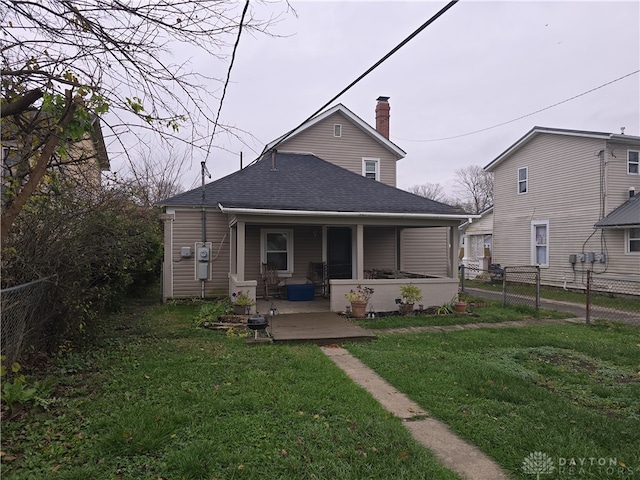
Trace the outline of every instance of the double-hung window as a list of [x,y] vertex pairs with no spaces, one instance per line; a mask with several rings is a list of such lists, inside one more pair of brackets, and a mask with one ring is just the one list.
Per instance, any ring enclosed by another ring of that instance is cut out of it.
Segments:
[[288,273],[292,273],[293,263],[293,230],[267,229],[261,231],[261,251],[262,263],[272,263],[276,265],[279,272]]
[[547,219],[543,221],[531,221],[531,263],[534,265],[538,265],[541,267],[549,267],[549,223]]
[[628,229],[626,235],[627,239],[626,243],[627,249],[627,253],[634,254],[640,254],[640,228],[632,228]]
[[635,151],[629,150],[627,160],[627,173],[631,175],[640,175],[640,151]]
[[523,194],[528,192],[528,167],[518,168],[518,194]]
[[376,158],[363,158],[362,163],[362,175],[369,178],[380,181],[380,159]]

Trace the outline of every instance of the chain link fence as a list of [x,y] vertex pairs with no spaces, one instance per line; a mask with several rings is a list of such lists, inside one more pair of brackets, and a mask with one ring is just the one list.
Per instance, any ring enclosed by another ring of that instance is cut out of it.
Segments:
[[587,271],[585,280],[581,287],[570,291],[572,296],[567,299],[561,287],[541,286],[539,266],[503,267],[493,263],[489,268],[484,270],[473,265],[460,266],[460,288],[463,293],[470,293],[501,302],[504,305],[525,305],[533,307],[565,311],[579,317],[585,317],[587,322],[597,319],[619,321],[640,326],[640,273],[633,272],[610,274]]
[[640,273],[629,273],[614,275],[601,274],[588,270],[587,275],[586,298],[586,322],[596,319],[601,319],[621,321],[640,325]]
[[493,292],[489,297],[501,301],[503,306],[523,305],[534,308],[538,313],[540,306],[540,269],[536,266],[515,266],[503,267],[498,264],[491,264],[487,270],[474,266],[462,265],[460,275],[462,292],[466,292],[468,284],[479,285]]
[[50,317],[47,298],[51,290],[53,277],[49,277],[6,289],[0,290],[1,325],[0,348],[1,354],[5,356],[5,364],[10,364],[18,360],[25,347],[39,340]]

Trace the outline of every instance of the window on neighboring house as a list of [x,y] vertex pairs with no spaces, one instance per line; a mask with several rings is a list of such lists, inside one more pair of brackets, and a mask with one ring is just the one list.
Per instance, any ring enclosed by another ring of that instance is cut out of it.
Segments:
[[518,170],[518,193],[520,194],[527,193],[528,191],[528,167],[524,167],[519,169]]
[[640,254],[640,228],[631,228],[627,230],[627,243],[626,241],[627,249],[627,253]]
[[277,265],[278,272],[291,273],[293,266],[293,230],[277,230],[261,230],[261,242],[262,246],[261,251],[262,263],[273,263]]
[[341,124],[334,124],[334,137],[341,137],[342,130],[341,128]]
[[531,260],[532,264],[541,266],[542,267],[549,267],[549,238],[548,234],[549,230],[549,225],[548,221],[531,221]]
[[640,151],[634,151],[628,150],[628,174],[639,175],[640,173]]
[[376,158],[363,158],[363,165],[362,163],[363,173],[362,171],[363,176],[376,180],[379,180],[380,178],[379,166],[380,160]]

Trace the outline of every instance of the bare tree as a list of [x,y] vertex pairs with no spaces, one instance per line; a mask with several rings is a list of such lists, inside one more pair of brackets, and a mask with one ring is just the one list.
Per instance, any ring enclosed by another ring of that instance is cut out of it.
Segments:
[[134,199],[140,204],[146,207],[153,207],[161,201],[184,191],[182,184],[183,174],[190,157],[186,151],[181,151],[173,146],[167,149],[145,150],[140,148],[136,158],[132,158],[129,164],[128,172],[123,179],[113,179],[114,183],[120,183],[126,185],[131,192]]
[[493,176],[489,173],[479,166],[473,165],[456,170],[455,172],[458,183],[457,190],[460,196],[458,202],[468,213],[478,213],[484,210],[493,204]]
[[414,185],[406,190],[422,197],[428,198],[432,200],[446,203],[446,196],[443,188],[441,184],[437,183],[427,183],[420,185]]
[[[259,19],[254,9],[235,1],[206,0],[122,2],[118,0],[37,1],[1,0],[0,8],[2,44],[0,50],[2,97],[2,127],[3,145],[11,144],[20,150],[20,162],[29,168],[21,182],[8,181],[11,185],[11,194],[3,198],[1,227],[3,240],[29,197],[37,188],[55,155],[64,156],[69,142],[77,141],[89,132],[95,116],[99,117],[114,142],[121,141],[117,136],[128,131],[144,141],[145,131],[160,134],[165,140],[180,141],[206,151],[210,149],[213,132],[233,135],[236,129],[216,123],[224,79],[210,77],[191,70],[188,60],[170,61],[171,46],[189,46],[189,54],[195,50],[205,51],[212,59],[224,60],[225,49],[236,43],[243,28],[253,33],[265,33],[284,11],[268,13],[266,20]],[[177,130],[185,125],[191,129],[187,136]]]

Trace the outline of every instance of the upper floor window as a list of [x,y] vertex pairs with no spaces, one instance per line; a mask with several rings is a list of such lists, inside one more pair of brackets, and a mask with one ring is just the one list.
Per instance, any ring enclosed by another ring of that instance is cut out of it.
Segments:
[[333,128],[334,130],[334,134],[333,132],[334,137],[341,137],[342,132],[342,128],[341,124],[334,124]]
[[268,230],[261,230],[261,259],[262,263],[271,263],[276,264],[279,272],[291,273],[293,268],[293,230],[270,229]]
[[631,228],[627,230],[627,240],[626,244],[627,248],[627,253],[640,254],[640,228]]
[[628,158],[627,162],[628,174],[639,175],[640,173],[640,152],[636,151],[628,150]]
[[362,175],[368,178],[376,180],[380,180],[380,160],[376,158],[363,158],[362,169]]
[[528,167],[518,168],[518,193],[520,194],[527,193],[528,191]]
[[542,267],[549,267],[549,221],[531,221],[531,260],[532,264],[541,266]]

